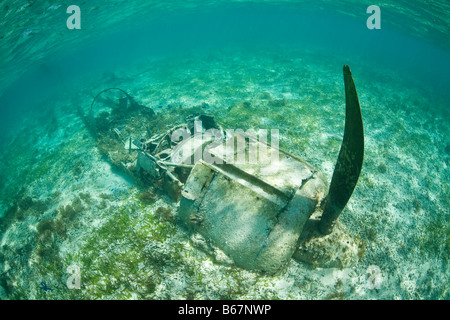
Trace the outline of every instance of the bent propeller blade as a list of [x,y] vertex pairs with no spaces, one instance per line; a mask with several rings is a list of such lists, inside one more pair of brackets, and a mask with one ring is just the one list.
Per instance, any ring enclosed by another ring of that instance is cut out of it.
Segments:
[[353,78],[349,66],[345,65],[343,69],[345,87],[346,107],[345,126],[343,140],[332,178],[324,210],[318,227],[320,232],[325,235],[331,232],[336,220],[346,205],[353,192],[358,180],[362,166],[364,151],[364,132],[360,106]]

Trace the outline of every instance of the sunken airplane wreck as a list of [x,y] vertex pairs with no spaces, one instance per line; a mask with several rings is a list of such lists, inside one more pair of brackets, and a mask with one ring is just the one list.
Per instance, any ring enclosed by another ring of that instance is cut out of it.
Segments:
[[[331,182],[329,186],[322,173],[303,160],[270,144],[259,141],[249,134],[238,132],[228,135],[210,114],[185,115],[185,122],[174,126],[174,118],[156,116],[152,109],[139,104],[132,96],[118,88],[109,88],[97,94],[91,104],[90,115],[83,117],[90,130],[95,136],[98,148],[112,164],[124,171],[142,185],[168,194],[179,207],[174,221],[182,226],[189,232],[192,243],[206,252],[218,263],[233,264],[244,269],[261,271],[272,274],[282,269],[292,258],[316,267],[331,267],[344,268],[355,263],[358,256],[358,242],[346,232],[346,228],[337,218],[346,205],[356,185],[363,164],[364,142],[363,125],[359,102],[353,78],[349,66],[343,66],[346,107],[344,136]],[[277,154],[276,162],[260,155],[254,163],[233,161],[238,151],[248,158],[251,150],[266,150],[267,157]],[[108,91],[120,92],[120,99],[106,99],[101,96]],[[208,155],[215,161],[206,161],[195,156],[198,152]],[[239,145],[239,141],[244,143],[230,152],[227,146]],[[203,135],[200,143],[195,143],[197,135]],[[180,131],[189,135],[181,140]],[[105,108],[102,112],[95,104]],[[216,132],[212,135],[206,132]]]

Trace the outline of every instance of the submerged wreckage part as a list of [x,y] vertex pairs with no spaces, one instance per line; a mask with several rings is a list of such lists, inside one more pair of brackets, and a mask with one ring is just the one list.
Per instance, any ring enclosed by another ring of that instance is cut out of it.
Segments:
[[[360,107],[354,83],[348,66],[344,66],[344,75],[346,98],[346,120],[344,137],[330,189],[320,172],[301,160],[280,150],[278,161],[265,161],[261,158],[257,164],[228,164],[226,156],[226,143],[209,151],[216,157],[220,157],[224,164],[209,164],[202,161],[196,164],[185,184],[180,202],[179,221],[193,233],[199,233],[209,244],[211,253],[221,250],[238,266],[247,269],[275,273],[288,263],[291,257],[316,267],[334,267],[343,268],[351,265],[357,260],[358,246],[342,224],[336,221],[351,195],[357,182],[362,164],[364,140]],[[244,136],[248,144],[253,139],[249,136]],[[264,146],[269,149],[269,153],[273,153],[273,146]],[[325,212],[321,211],[325,202]],[[245,149],[248,154],[248,145]]]
[[[91,104],[90,111],[90,116],[92,116],[93,112],[93,107],[98,97],[104,93],[112,90],[116,90],[122,92],[125,96],[125,98],[119,99],[120,107],[127,108],[127,105],[129,101],[129,105],[128,108],[132,109],[141,108],[141,107],[145,108],[146,107],[142,105],[138,103],[137,103],[135,99],[125,91],[123,89],[112,87],[114,88],[108,88],[101,91],[95,96]],[[148,109],[152,114],[154,114],[153,110],[152,109]]]
[[[140,105],[121,89],[113,88],[104,90],[95,97],[90,109],[100,94],[109,90],[118,90],[126,94],[119,100],[108,117],[99,119],[105,124],[97,137],[97,145],[108,157],[111,162],[128,173],[140,184],[161,190],[180,205],[175,220],[187,229],[195,244],[208,253],[219,263],[232,263],[245,269],[261,271],[272,274],[282,269],[292,258],[316,267],[334,267],[343,268],[357,261],[358,246],[337,218],[349,199],[356,185],[362,165],[364,141],[361,113],[355,86],[349,67],[344,65],[344,74],[346,101],[346,117],[344,137],[330,187],[321,173],[303,160],[249,134],[238,131],[231,133],[223,130],[214,120],[213,116],[202,114],[179,120],[186,122],[175,126],[172,119],[169,130],[166,126],[156,125],[161,119],[154,117],[154,111]],[[254,150],[266,150],[255,157]],[[152,133],[149,127],[153,123],[152,129],[160,132]],[[238,161],[241,156],[249,161]]]
[[355,265],[358,260],[359,253],[361,252],[359,241],[352,236],[341,222],[337,220],[332,231],[328,235],[323,235],[318,231],[317,224],[320,222],[312,216],[307,222],[299,239],[298,247],[294,253],[293,258],[298,261],[305,263],[313,267],[328,268],[337,268],[341,269],[350,267]]
[[[274,273],[281,269],[291,258],[304,225],[312,213],[319,208],[320,203],[326,193],[327,186],[322,176],[305,162],[278,149],[279,157],[277,162],[260,160],[258,165],[238,164],[227,164],[223,158],[223,164],[211,164],[201,161],[196,164],[189,177],[182,192],[178,220],[193,233],[197,232],[208,241],[214,251],[219,248],[240,267]],[[225,154],[226,143],[208,151],[216,156]],[[262,143],[253,141],[251,137],[244,135],[247,143]],[[269,153],[274,152],[271,146],[267,146]]]
[[329,234],[332,230],[336,220],[346,205],[352,194],[358,180],[362,166],[364,151],[364,132],[360,106],[353,78],[349,66],[345,65],[344,70],[345,93],[346,99],[346,113],[344,135],[343,140],[331,182],[326,203],[319,226],[319,229],[322,234]]
[[[113,132],[120,141],[125,144],[128,150],[137,149],[130,141],[131,137],[124,137],[121,131],[125,126],[124,124],[130,124],[129,121],[133,117],[137,119],[146,120],[153,118],[155,115],[154,110],[137,102],[132,96],[122,89],[113,87],[105,89],[96,94],[91,103],[88,115],[82,114],[82,118],[92,135],[96,138],[109,135],[109,131]],[[107,103],[107,110],[103,109],[94,109],[94,105],[101,95],[110,91],[117,91],[123,96],[114,101],[116,99],[106,99]],[[128,129],[133,131],[130,125],[128,125]],[[110,127],[114,125],[115,127]]]
[[298,241],[298,247],[293,255],[294,259],[308,264],[314,267],[329,268],[327,267],[342,268],[354,265],[358,259],[359,244],[348,232],[345,227],[337,218],[346,205],[356,185],[362,167],[364,148],[364,136],[361,112],[358,97],[349,66],[344,66],[344,75],[346,102],[346,112],[344,136],[323,211],[321,215],[315,214],[309,219]]

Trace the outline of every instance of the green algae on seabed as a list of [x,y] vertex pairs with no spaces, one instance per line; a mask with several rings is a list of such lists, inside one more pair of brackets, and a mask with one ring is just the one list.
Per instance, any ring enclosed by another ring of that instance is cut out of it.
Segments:
[[[185,299],[200,298],[204,288],[202,273],[197,270],[195,259],[205,260],[205,256],[187,244],[186,239],[181,238],[176,234],[181,232],[169,221],[155,213],[160,209],[159,205],[143,206],[138,200],[129,199],[126,204],[119,208],[111,208],[111,219],[98,229],[92,237],[88,239],[84,245],[76,251],[75,255],[69,254],[66,258],[67,263],[77,264],[83,271],[83,281],[82,290],[78,292],[70,292],[68,298],[94,299],[100,297],[107,299],[128,299],[132,298],[143,299],[156,299],[160,298],[173,299],[180,298]],[[179,280],[186,283],[177,284],[181,287],[166,290],[168,285],[167,281],[173,274],[179,274]]]

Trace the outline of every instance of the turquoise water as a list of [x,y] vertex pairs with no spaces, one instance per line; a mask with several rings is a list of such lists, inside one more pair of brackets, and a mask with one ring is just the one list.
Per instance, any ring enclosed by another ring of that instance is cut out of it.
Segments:
[[[56,5],[48,1],[2,1],[0,8],[0,115],[0,179],[0,299],[415,299],[448,299],[450,176],[450,52],[449,8],[444,0],[425,5],[420,2],[381,1],[381,30],[369,30],[366,25],[368,1],[248,1],[230,2],[164,1],[94,1],[81,5],[81,30],[66,29],[68,0]],[[173,221],[178,205],[164,196],[146,196],[144,189],[105,160],[79,114],[88,112],[94,95],[107,87],[121,87],[162,118],[173,119],[192,109],[210,113],[231,128],[277,128],[280,132],[280,147],[307,160],[330,180],[342,137],[345,112],[342,65],[350,64],[358,91],[365,128],[365,159],[358,185],[340,219],[358,243],[358,263],[348,268],[314,268],[293,260],[280,274],[270,276],[216,263],[194,245]],[[81,271],[81,289],[67,288],[68,266],[77,265]],[[382,278],[379,290],[367,285],[369,266],[377,266]]]

